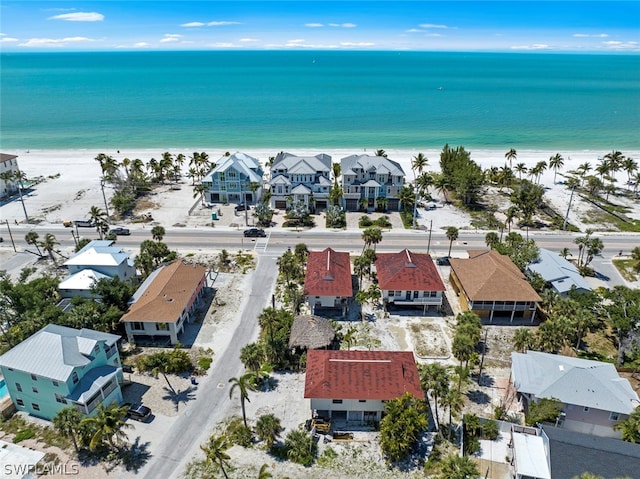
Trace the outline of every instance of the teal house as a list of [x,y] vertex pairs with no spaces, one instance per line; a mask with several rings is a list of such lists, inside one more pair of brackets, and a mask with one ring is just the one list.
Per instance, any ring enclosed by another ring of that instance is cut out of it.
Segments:
[[232,155],[224,156],[217,162],[216,167],[203,178],[202,183],[206,187],[205,198],[209,203],[241,203],[245,201],[249,203],[255,203],[262,197],[263,171],[257,159],[241,152],[237,152]]
[[68,405],[74,406],[86,415],[92,415],[100,404],[108,405],[113,402],[122,403],[123,399],[120,383],[122,382],[122,371],[117,344],[119,336],[87,329],[76,329],[50,324],[4,354],[0,358],[0,370],[3,374],[10,397],[17,410],[38,417],[51,420],[59,410]]

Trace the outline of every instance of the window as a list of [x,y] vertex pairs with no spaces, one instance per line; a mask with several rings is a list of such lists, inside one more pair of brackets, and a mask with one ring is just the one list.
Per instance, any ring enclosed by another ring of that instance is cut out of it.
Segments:
[[332,402],[334,404],[342,404],[343,400],[341,399],[333,399]]
[[620,414],[615,412],[611,412],[609,418],[609,420],[614,421],[618,421],[620,417]]
[[41,411],[40,410],[39,404],[35,403],[32,403],[32,408],[37,411]]
[[32,387],[32,389],[33,393],[38,394],[38,390],[37,387]]
[[55,393],[55,396],[56,402],[63,404],[67,404],[67,400],[61,395],[57,393]]
[[52,383],[54,387],[59,387],[59,382],[55,380],[52,380]]
[[24,406],[24,402],[23,400],[18,398],[17,400],[16,398],[16,403],[17,405],[22,407]]
[[418,298],[419,292],[420,291],[414,291],[413,294],[413,298]]
[[78,383],[79,379],[78,378],[77,372],[73,371],[72,376],[72,380],[74,384]]
[[588,412],[590,408],[588,407],[584,407],[583,410],[584,412]]
[[166,331],[169,329],[167,323],[161,322],[163,323],[156,323],[156,330],[161,331]]
[[93,351],[95,355],[99,354],[100,351],[99,344],[96,344],[93,350]]
[[33,381],[37,381],[37,376],[33,374],[31,374],[31,378]]
[[359,400],[359,403],[366,403],[366,400]]
[[22,392],[22,388],[20,383],[16,383],[16,388],[18,392]]
[[131,328],[132,330],[137,331],[144,330],[144,326],[142,322],[131,322]]

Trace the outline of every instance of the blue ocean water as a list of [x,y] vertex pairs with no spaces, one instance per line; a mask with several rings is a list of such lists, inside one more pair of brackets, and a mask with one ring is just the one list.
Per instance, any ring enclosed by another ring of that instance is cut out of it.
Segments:
[[274,51],[230,52],[1,53],[0,57],[0,148],[173,148],[199,146],[227,148],[256,147],[303,147],[440,148],[446,143],[474,148],[561,149],[640,149],[640,56],[476,53]]

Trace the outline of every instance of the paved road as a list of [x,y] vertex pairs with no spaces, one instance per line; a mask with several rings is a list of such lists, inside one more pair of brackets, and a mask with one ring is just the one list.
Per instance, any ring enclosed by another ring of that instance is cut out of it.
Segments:
[[242,317],[225,351],[217,351],[210,373],[201,380],[198,388],[196,400],[190,403],[184,412],[163,437],[156,438],[162,442],[154,448],[154,454],[137,476],[152,479],[181,477],[185,467],[200,451],[199,446],[205,443],[211,434],[214,425],[228,416],[228,409],[233,406],[229,398],[229,378],[238,376],[244,370],[240,358],[240,350],[246,344],[255,340],[259,331],[257,319],[261,311],[269,304],[274,291],[277,272],[276,257],[271,255],[261,255],[258,260],[257,268],[252,275],[253,284],[238,313]]

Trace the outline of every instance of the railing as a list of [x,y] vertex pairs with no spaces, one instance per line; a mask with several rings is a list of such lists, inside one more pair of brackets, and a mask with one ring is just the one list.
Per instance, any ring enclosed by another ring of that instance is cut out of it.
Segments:
[[506,311],[521,311],[532,310],[536,307],[525,303],[513,304],[502,304],[490,302],[474,302],[470,305],[472,310],[483,310]]
[[403,303],[406,304],[411,304],[432,305],[442,305],[442,297],[436,298],[414,298],[408,299],[400,297],[390,297],[388,301],[392,301],[397,304]]

